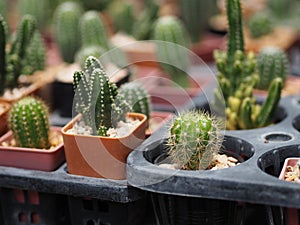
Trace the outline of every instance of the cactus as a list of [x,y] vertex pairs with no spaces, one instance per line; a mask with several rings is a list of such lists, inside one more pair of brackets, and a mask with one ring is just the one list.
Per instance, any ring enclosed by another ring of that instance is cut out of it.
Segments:
[[85,1],[80,1],[82,4],[85,10],[94,10],[101,11],[107,8],[112,1],[113,3],[113,0],[83,0]]
[[31,42],[26,51],[26,53],[22,63],[22,74],[29,75],[33,74],[35,71],[40,70],[44,70],[46,62],[46,48],[43,40],[39,31],[37,29],[34,34]]
[[87,56],[94,56],[96,58],[100,58],[101,55],[105,53],[105,51],[102,47],[98,46],[89,46],[82,48],[76,53],[75,58],[75,62],[76,62],[82,67],[80,68],[84,68],[86,59],[89,57]]
[[194,43],[198,42],[208,26],[208,22],[210,17],[215,13],[216,6],[216,2],[213,0],[208,1],[206,0],[179,0],[179,4],[180,14],[186,27],[188,30],[192,40]]
[[131,109],[129,106],[118,93],[117,86],[109,80],[104,69],[99,60],[92,56],[87,58],[84,71],[78,71],[74,73],[74,86],[76,102],[76,111],[81,114],[86,125],[90,126],[93,130],[93,135],[99,134],[103,135],[103,131],[116,126],[118,122],[122,120],[125,121],[125,116]]
[[273,47],[269,46],[262,49],[260,51],[257,56],[257,68],[260,79],[256,86],[257,88],[265,90],[268,89],[269,86],[271,82],[274,78],[278,77],[282,78],[282,81],[285,82],[287,75],[288,62],[288,58],[285,52],[277,47]]
[[220,148],[220,142],[221,138],[219,130],[218,122],[206,113],[199,111],[187,111],[175,116],[170,128],[170,136],[167,140],[168,153],[174,163],[176,163],[181,169],[192,170],[200,170],[206,169],[212,164],[215,154],[217,154]]
[[223,94],[225,100],[227,121],[226,122],[227,129],[235,130],[238,129],[248,129],[266,126],[271,122],[270,119],[278,104],[281,94],[283,80],[280,78],[276,78],[272,80],[268,91],[268,95],[266,100],[262,106],[256,103],[256,101],[253,95],[253,90],[255,86],[259,81],[259,77],[256,66],[256,58],[254,53],[249,51],[248,55],[244,53],[244,42],[242,28],[242,22],[240,0],[227,0],[227,15],[229,27],[228,32],[228,45],[227,52],[223,52],[217,50],[213,53],[218,71],[218,80],[222,93],[215,91],[215,105],[220,105],[222,102],[222,94]]
[[10,51],[8,53],[6,57],[6,79],[5,83],[6,87],[11,88],[15,88],[18,84],[18,79],[21,73],[22,69],[22,60],[25,56],[28,48],[30,44],[34,33],[36,29],[36,22],[35,18],[29,15],[24,15],[26,16],[23,16],[21,21],[18,27],[16,35],[11,45]]
[[0,15],[2,15],[5,20],[7,18],[7,14],[8,2],[7,0],[0,0]]
[[159,41],[156,42],[157,52],[156,50],[157,57],[164,71],[169,74],[172,80],[183,87],[187,87],[189,84],[189,80],[187,75],[184,71],[188,70],[189,62],[187,50],[182,47],[188,47],[188,41],[185,29],[183,25],[180,20],[173,16],[163,16],[158,19],[155,25],[154,30],[154,39]]
[[80,39],[78,36],[79,32],[79,21],[82,13],[82,9],[80,5],[75,2],[71,2],[67,1],[60,4],[56,9],[54,15],[54,35],[60,51],[60,53],[64,61],[68,63],[73,63],[75,55],[79,48],[81,44]]
[[81,39],[83,48],[85,47],[94,45],[99,46],[107,50],[109,49],[109,45],[108,34],[107,34],[105,26],[98,12],[96,11],[88,11],[84,13],[80,19],[79,26]]
[[156,0],[151,0],[146,2],[143,10],[139,16],[137,18],[134,24],[133,23],[132,33],[133,37],[138,40],[146,40],[150,38],[153,27],[153,24],[158,17],[159,7],[159,6]]
[[7,24],[1,14],[0,17],[0,94],[1,96],[4,92],[6,79],[6,50],[7,32]]
[[141,113],[146,115],[148,120],[150,117],[150,110],[151,112],[150,105],[150,97],[148,92],[143,88],[142,89],[142,84],[136,81],[131,81],[133,82],[126,83],[120,86],[119,90],[119,94],[125,99],[132,108],[133,112]]
[[271,33],[273,30],[273,24],[270,18],[270,16],[265,14],[266,13],[257,13],[252,16],[251,16],[247,22],[247,25],[249,29],[251,37],[256,38],[258,38],[264,35]]
[[13,105],[9,115],[9,123],[17,146],[22,147],[34,148],[45,149],[49,149],[51,145],[49,139],[49,127],[48,110],[46,106],[42,101],[37,99],[33,97],[25,97],[17,102]]

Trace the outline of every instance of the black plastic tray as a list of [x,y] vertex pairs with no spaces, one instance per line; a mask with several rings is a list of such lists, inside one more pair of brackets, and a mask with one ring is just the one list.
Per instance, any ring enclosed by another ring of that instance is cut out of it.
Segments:
[[[143,190],[158,193],[192,197],[237,201],[267,205],[300,208],[300,188],[299,184],[283,181],[278,179],[279,174],[285,158],[300,156],[300,96],[294,96],[292,97],[282,98],[276,114],[277,119],[281,119],[281,121],[273,125],[263,128],[239,131],[225,131],[226,136],[224,144],[229,148],[235,150],[238,154],[245,155],[248,159],[244,162],[234,167],[220,170],[210,171],[188,171],[167,169],[158,167],[152,163],[155,158],[165,151],[162,144],[167,134],[167,127],[162,128],[159,134],[152,136],[147,140],[133,152],[129,155],[127,168],[128,176],[128,180],[130,184]],[[196,107],[200,108],[206,105],[201,102],[195,102]]]

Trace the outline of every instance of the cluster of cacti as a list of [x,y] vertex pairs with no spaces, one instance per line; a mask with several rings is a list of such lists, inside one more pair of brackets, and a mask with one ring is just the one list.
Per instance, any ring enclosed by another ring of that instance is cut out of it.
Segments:
[[179,85],[185,87],[189,85],[189,78],[186,72],[189,66],[189,59],[188,50],[185,48],[188,47],[188,40],[186,31],[184,26],[180,20],[174,16],[163,16],[158,19],[154,27],[154,39],[158,41],[156,41],[156,54],[159,62],[164,71],[171,77],[171,79]]
[[272,21],[268,15],[264,13],[256,13],[248,19],[247,24],[247,26],[249,29],[251,37],[256,38],[258,38],[264,35],[271,33],[273,30],[274,26]]
[[132,81],[124,84],[120,86],[119,90],[119,94],[125,99],[132,108],[132,111],[137,113],[141,113],[147,116],[147,119],[151,118],[150,117],[151,106],[150,105],[150,97],[149,93],[145,90],[140,82],[136,81]]
[[20,15],[23,16],[27,14],[31,15],[35,18],[37,22],[37,26],[41,32],[42,31],[46,29],[45,28],[49,25],[49,18],[51,18],[51,14],[50,7],[49,9],[50,4],[49,0],[41,0],[43,1],[37,0],[22,0],[18,2],[18,10]]
[[153,23],[155,22],[158,17],[159,11],[159,6],[156,0],[152,0],[148,1],[145,1],[144,9],[143,10],[140,15],[136,18],[136,20],[133,25],[132,32],[133,37],[138,40],[146,40],[150,38],[151,36],[152,31],[153,27]]
[[219,151],[222,138],[221,137],[219,126],[217,121],[206,113],[199,111],[188,111],[174,117],[173,121],[170,128],[170,135],[168,139],[166,144],[168,148],[168,154],[171,158],[173,162],[177,164],[181,169],[191,170],[195,170],[206,169],[211,165],[214,160],[214,157]]
[[61,56],[64,61],[69,63],[73,63],[75,59],[75,54],[79,49],[81,43],[79,33],[79,21],[83,11],[80,5],[75,2],[68,1],[60,4],[56,9],[54,15],[54,31],[56,42],[60,51]]
[[273,46],[274,47],[270,46],[264,48],[260,50],[257,56],[257,67],[258,73],[260,77],[259,81],[256,86],[257,88],[266,90],[267,89],[268,89],[270,84],[273,79],[277,77],[281,78],[284,83],[285,81],[287,76],[288,62],[288,58],[285,52],[281,49],[277,47]]
[[40,70],[44,70],[46,62],[46,48],[42,37],[40,33],[36,30],[33,36],[32,40],[27,49],[26,52],[25,56],[22,63],[22,74],[29,75],[33,74],[35,71]]
[[76,111],[82,114],[82,118],[85,124],[91,127],[93,131],[93,135],[104,135],[109,128],[116,126],[117,122],[121,121],[125,121],[126,114],[131,110],[130,106],[127,103],[118,93],[117,87],[114,83],[110,82],[108,77],[103,67],[98,59],[90,55],[86,60],[84,71],[78,71],[74,73],[74,77],[75,103]]
[[209,1],[205,0],[179,0],[179,6],[181,18],[182,18],[185,25],[189,32],[192,42],[198,42],[201,37],[207,28],[208,26],[209,18],[215,13],[216,5],[216,1],[212,0]]
[[268,91],[268,95],[266,101],[261,105],[256,102],[252,92],[259,79],[256,68],[256,58],[254,53],[249,52],[246,56],[244,52],[244,43],[242,27],[242,17],[240,0],[227,0],[227,14],[229,27],[228,32],[228,47],[227,52],[214,51],[214,55],[218,71],[218,80],[222,93],[216,90],[215,93],[215,105],[222,106],[225,99],[227,121],[226,122],[227,129],[247,129],[261,127],[268,125],[271,121],[273,112],[274,112],[280,99],[282,86],[283,82],[281,78],[276,78],[272,80]]
[[45,149],[49,149],[51,146],[49,139],[49,128],[48,110],[46,106],[42,101],[37,99],[33,97],[26,97],[13,104],[12,108],[9,115],[9,123],[17,146],[22,147],[34,148]]
[[0,61],[0,78],[1,82],[0,87],[0,95],[3,94],[5,88],[15,88],[18,84],[18,79],[21,73],[22,69],[22,59],[25,57],[27,49],[31,42],[34,33],[36,28],[35,18],[29,15],[23,16],[21,21],[19,25],[15,36],[11,44],[10,49],[6,52],[7,43],[8,39],[7,34],[8,36],[8,30],[7,25],[5,21],[1,15],[0,16]]

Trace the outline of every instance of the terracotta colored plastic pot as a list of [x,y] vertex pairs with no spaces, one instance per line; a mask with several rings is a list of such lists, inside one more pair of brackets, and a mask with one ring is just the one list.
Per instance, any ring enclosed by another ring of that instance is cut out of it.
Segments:
[[67,166],[69,173],[79,175],[94,177],[98,177],[111,179],[122,180],[126,178],[126,160],[129,153],[143,142],[145,138],[146,122],[146,117],[144,114],[134,113],[129,113],[128,117],[139,119],[140,123],[131,133],[126,136],[118,138],[114,137],[91,136],[83,135],[76,135],[67,132],[74,126],[74,124],[82,118],[80,114],[63,127],[62,131],[64,142]]
[[[286,208],[286,225],[298,225],[299,218],[298,217],[298,209],[294,208]],[[292,167],[296,165],[299,160],[300,162],[300,158],[296,158],[297,157],[293,158],[286,158],[284,163],[283,167],[279,176],[279,179],[284,180],[285,180],[285,175],[287,171],[287,167],[290,166]]]
[[[0,139],[0,165],[3,166],[16,167],[20,168],[37,170],[46,171],[52,171],[56,169],[65,161],[64,150],[64,146],[62,142],[57,146],[50,150],[18,147],[8,146],[3,146],[3,142],[10,142],[13,138],[12,130],[7,132],[7,133],[3,135]],[[59,134],[61,128],[57,127],[51,127],[51,132],[58,132]]]
[[24,91],[19,95],[15,97],[13,95],[12,97],[0,96],[0,101],[3,101],[8,103],[12,103],[17,101],[26,96],[37,93],[40,88],[40,85],[39,85],[35,83],[34,83],[32,84],[31,84],[25,88],[24,87]]
[[5,102],[0,102],[0,104],[3,109],[0,113],[0,135],[2,135],[6,132],[7,132],[8,127],[7,118],[8,113],[10,108],[10,104],[9,104]]

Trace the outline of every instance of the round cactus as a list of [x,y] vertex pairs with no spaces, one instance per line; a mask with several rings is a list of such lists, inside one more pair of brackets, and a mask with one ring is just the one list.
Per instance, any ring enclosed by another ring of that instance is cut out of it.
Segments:
[[174,16],[163,16],[158,19],[154,27],[154,39],[159,41],[155,44],[157,44],[157,51],[156,51],[158,59],[164,71],[169,74],[173,81],[180,85],[185,87],[188,86],[189,82],[187,74],[184,71],[188,70],[189,63],[187,50],[183,47],[188,47],[188,40],[186,31],[183,24],[179,19]]
[[251,35],[254,38],[258,38],[264,35],[271,33],[273,30],[273,24],[271,20],[269,15],[267,15],[264,13],[256,13],[249,19],[247,24]]
[[168,152],[173,162],[177,164],[181,169],[192,170],[207,169],[212,163],[215,155],[219,150],[220,146],[221,136],[219,130],[219,126],[217,122],[212,117],[205,113],[200,111],[187,111],[175,117],[173,122],[170,128],[170,136],[167,141],[167,145],[169,149]]
[[150,97],[148,93],[142,86],[140,83],[135,81],[136,82],[131,82],[123,84],[119,89],[119,93],[128,103],[132,108],[133,111],[138,113],[142,113],[146,115],[149,120],[150,112]]
[[285,52],[279,48],[269,46],[271,47],[266,47],[261,50],[258,54],[257,59],[257,67],[260,78],[260,80],[257,85],[256,87],[260,89],[266,90],[267,89],[274,78],[278,77],[282,78],[283,84],[287,76],[288,60],[287,56]]
[[22,147],[34,148],[45,149],[49,149],[51,145],[49,139],[49,128],[48,110],[46,106],[42,101],[37,99],[33,97],[25,97],[14,104],[10,112],[9,119],[9,123],[17,146]]

